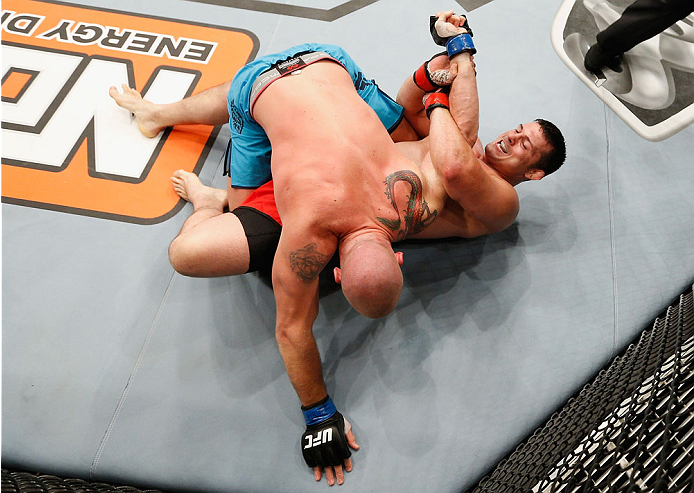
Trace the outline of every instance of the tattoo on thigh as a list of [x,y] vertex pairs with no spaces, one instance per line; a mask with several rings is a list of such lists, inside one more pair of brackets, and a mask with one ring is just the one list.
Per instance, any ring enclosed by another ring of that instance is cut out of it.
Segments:
[[[386,186],[385,192],[398,216],[395,220],[379,217],[376,218],[393,232],[399,231],[396,240],[402,240],[409,236],[420,232],[432,223],[437,216],[438,210],[430,211],[427,202],[423,198],[423,189],[421,181],[417,174],[409,170],[399,170],[387,176],[384,182]],[[407,204],[405,212],[404,221],[402,220],[394,196],[394,186],[399,181],[404,181],[410,184],[411,192],[407,197]],[[404,222],[404,229],[401,228]]]
[[292,271],[305,283],[310,283],[318,276],[324,267],[329,261],[332,256],[321,253],[316,250],[316,243],[309,243],[303,247],[289,253],[289,259]]

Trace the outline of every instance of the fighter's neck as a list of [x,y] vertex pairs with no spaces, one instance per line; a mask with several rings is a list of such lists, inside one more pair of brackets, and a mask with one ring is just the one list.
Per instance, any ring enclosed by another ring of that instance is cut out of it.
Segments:
[[478,154],[478,158],[482,165],[485,171],[490,175],[501,179],[505,181],[511,185],[515,187],[520,181],[515,179],[511,176],[504,174],[502,170],[497,169],[487,162],[486,156],[483,151],[480,156]]

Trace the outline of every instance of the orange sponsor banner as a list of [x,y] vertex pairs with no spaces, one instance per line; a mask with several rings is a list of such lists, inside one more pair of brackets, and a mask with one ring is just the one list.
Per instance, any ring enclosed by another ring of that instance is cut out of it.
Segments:
[[3,107],[2,195],[4,202],[142,224],[161,222],[176,213],[183,204],[171,187],[170,176],[178,169],[199,173],[220,127],[202,126],[176,126],[149,140],[140,134],[129,112],[117,106],[108,95],[108,88],[125,83],[141,92],[146,99],[161,103],[172,102],[230,80],[257,52],[257,38],[248,31],[67,4],[32,0],[5,0],[2,5]]

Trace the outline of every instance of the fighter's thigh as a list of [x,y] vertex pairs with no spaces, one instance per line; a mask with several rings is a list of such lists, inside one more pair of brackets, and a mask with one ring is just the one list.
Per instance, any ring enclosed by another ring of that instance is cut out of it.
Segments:
[[[394,130],[390,132],[391,138],[394,142],[417,141],[428,134],[428,126],[429,122],[425,115],[424,119],[427,121],[422,123],[422,125],[416,124],[413,126],[407,118],[403,118]],[[420,136],[414,128],[420,129],[425,124],[426,126],[426,134]]]
[[170,261],[175,270],[184,275],[195,277],[211,277],[243,274],[248,271],[250,259],[249,246],[244,229],[238,217],[231,213],[225,213],[206,220],[176,237],[171,244],[169,251]]

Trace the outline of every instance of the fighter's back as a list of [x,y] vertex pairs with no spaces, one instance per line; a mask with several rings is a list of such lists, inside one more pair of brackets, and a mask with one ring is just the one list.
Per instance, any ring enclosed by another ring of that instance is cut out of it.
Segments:
[[377,228],[387,232],[394,241],[413,231],[406,216],[412,212],[420,228],[443,205],[444,197],[442,187],[433,185],[430,176],[425,177],[421,169],[398,150],[375,113],[359,96],[348,73],[337,62],[321,61],[304,68],[299,74],[287,76],[271,84],[258,99],[253,110],[255,119],[263,126],[272,144],[272,169],[277,205],[284,224],[295,221],[314,222],[311,227],[324,228],[341,237],[356,230]]

